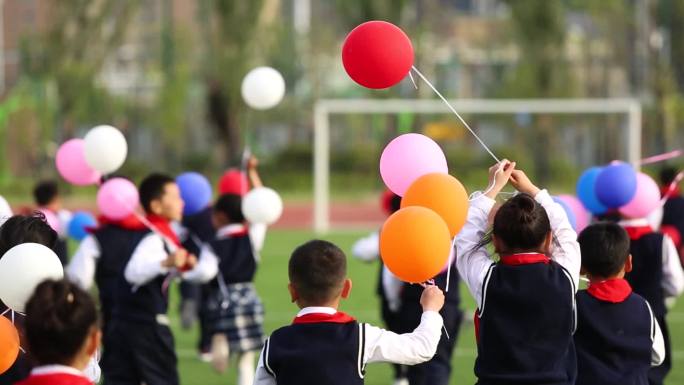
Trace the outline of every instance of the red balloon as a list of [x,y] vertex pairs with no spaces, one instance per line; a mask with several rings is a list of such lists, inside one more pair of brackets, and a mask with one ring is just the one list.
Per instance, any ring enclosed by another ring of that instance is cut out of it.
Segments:
[[244,196],[249,190],[248,181],[247,177],[245,173],[237,169],[230,169],[224,173],[219,182],[218,188],[221,195],[226,194],[234,194]]
[[344,67],[349,76],[356,82],[365,87],[373,89],[381,89],[390,87],[401,81],[409,73],[414,61],[414,52],[410,39],[401,29],[390,23],[382,21],[370,21],[362,24],[353,29],[346,38],[342,51],[342,58]]

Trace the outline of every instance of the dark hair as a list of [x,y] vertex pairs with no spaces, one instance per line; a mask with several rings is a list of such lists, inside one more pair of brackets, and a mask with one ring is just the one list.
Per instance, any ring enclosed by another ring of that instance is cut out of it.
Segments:
[[401,203],[402,197],[396,194],[393,194],[390,200],[389,209],[390,207],[390,212],[393,213],[397,212],[401,207]]
[[98,316],[94,300],[84,291],[74,284],[65,279],[57,281],[53,280],[47,280],[38,285],[33,294],[29,299],[26,306],[25,332],[31,354],[41,365],[56,364],[68,365],[80,350],[93,327],[98,325]]
[[33,190],[33,194],[35,202],[38,206],[45,206],[49,204],[57,198],[59,194],[58,184],[52,180],[45,180],[47,181],[42,181],[35,186]]
[[549,219],[545,210],[530,194],[520,193],[506,201],[499,209],[494,218],[492,234],[496,236],[503,244],[504,250],[497,250],[501,253],[506,253],[520,251],[530,251],[535,249],[541,245],[551,230]]
[[166,174],[154,173],[147,176],[141,183],[139,187],[139,196],[140,202],[145,211],[149,213],[151,210],[151,202],[162,198],[165,192],[165,187],[169,184],[175,183],[175,180]]
[[222,194],[216,202],[213,209],[216,212],[222,213],[226,216],[230,223],[243,223],[245,219],[242,212],[242,196],[235,194]]
[[579,234],[578,241],[580,246],[582,263],[583,268],[590,274],[603,278],[609,278],[620,272],[626,261],[630,253],[630,240],[626,231],[620,226],[614,223],[606,222],[601,222],[590,225]]
[[659,171],[659,177],[661,184],[661,185],[666,186],[672,183],[674,180],[677,174],[677,170],[675,168],[671,167],[665,167]]
[[58,237],[57,233],[50,227],[42,213],[38,212],[31,215],[15,215],[8,219],[0,228],[0,258],[10,249],[15,246],[24,243],[38,243],[46,246],[52,249],[57,241]]
[[295,249],[289,260],[289,278],[291,283],[295,288],[300,298],[310,304],[322,304],[335,298],[342,288],[346,275],[346,256],[340,248],[329,242],[321,240],[312,240]]

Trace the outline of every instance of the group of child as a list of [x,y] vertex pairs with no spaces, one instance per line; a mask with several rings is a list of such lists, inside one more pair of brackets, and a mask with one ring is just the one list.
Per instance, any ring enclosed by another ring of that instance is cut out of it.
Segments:
[[[155,173],[140,184],[140,198],[153,232],[130,219],[105,223],[84,240],[66,272],[77,285],[64,281],[49,281],[40,285],[29,301],[24,328],[30,354],[38,364],[22,385],[90,383],[82,373],[98,348],[100,330],[94,303],[80,287],[89,287],[94,279],[101,290],[104,354],[101,362],[105,384],[177,384],[178,378],[173,342],[166,315],[168,276],[209,283],[207,319],[211,320],[212,348],[219,355],[236,354],[240,364],[240,384],[363,384],[367,363],[383,362],[427,368],[420,374],[406,376],[410,385],[432,376],[437,383],[450,376],[448,364],[461,316],[453,316],[439,287],[428,282],[422,286],[397,284],[383,267],[381,281],[386,317],[392,332],[359,321],[339,310],[341,301],[351,295],[352,281],[347,277],[345,253],[332,243],[315,239],[295,249],[288,262],[290,299],[300,308],[291,325],[276,330],[262,343],[263,308],[252,283],[265,228],[244,225],[239,196],[221,196],[214,206],[211,217],[217,230],[215,237],[201,246],[199,260],[184,249],[169,222],[181,220],[183,204],[173,179]],[[640,218],[624,218],[621,223],[596,222],[576,235],[563,209],[547,192],[534,185],[515,163],[505,160],[490,168],[488,190],[473,197],[465,225],[455,240],[456,268],[476,302],[475,331],[478,352],[474,370],[480,384],[661,384],[669,368],[670,347],[665,319],[667,299],[684,291],[684,274],[671,238],[655,232]],[[0,228],[0,253],[14,244],[29,241],[53,244],[56,237],[53,230],[15,224],[37,218],[13,217]],[[510,183],[519,193],[499,205],[496,196]],[[254,374],[252,352],[262,349]],[[578,290],[582,274],[588,282],[587,290]],[[442,335],[442,327],[453,333],[450,339]],[[447,359],[447,369],[439,369]],[[365,255],[378,253],[367,249]]]

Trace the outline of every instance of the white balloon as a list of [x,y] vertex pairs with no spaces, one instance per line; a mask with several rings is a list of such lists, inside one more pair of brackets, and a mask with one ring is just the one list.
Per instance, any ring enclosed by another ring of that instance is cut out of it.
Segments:
[[6,220],[13,216],[13,214],[11,208],[8,203],[4,197],[0,196],[0,226],[2,226]]
[[114,172],[122,166],[127,156],[127,143],[125,138],[121,132],[114,127],[106,125],[101,125],[93,128],[88,132],[84,138],[84,148],[86,163],[95,170],[103,174],[108,174]]
[[281,198],[278,193],[271,189],[266,187],[259,187],[253,189],[244,196],[242,203],[242,210],[245,217],[250,223],[259,224],[265,224],[269,225],[274,223],[279,219],[282,214],[283,208],[283,203]]
[[251,70],[245,77],[242,82],[241,89],[242,96],[246,104],[255,109],[262,110],[268,109],[274,107],[283,99],[285,92],[285,82],[281,74],[276,70],[270,67],[258,67]]
[[64,275],[63,268],[57,255],[49,248],[41,244],[33,243],[24,243],[13,247],[0,258],[0,300],[15,311],[24,312],[26,303],[38,285],[46,279],[62,279]]

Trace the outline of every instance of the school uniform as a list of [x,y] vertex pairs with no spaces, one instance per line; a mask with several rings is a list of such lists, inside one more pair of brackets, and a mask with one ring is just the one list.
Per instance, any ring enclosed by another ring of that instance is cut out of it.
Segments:
[[226,335],[231,353],[244,353],[260,349],[263,345],[263,328],[264,308],[253,284],[266,227],[262,225],[253,225],[248,228],[241,224],[231,224],[218,229],[215,238],[207,243],[202,249],[197,266],[191,271],[184,273],[183,279],[194,282],[209,283],[210,293],[207,303],[207,320],[211,334],[221,333]]
[[659,366],[651,369],[649,373],[649,383],[657,385],[663,383],[665,377],[671,368],[671,347],[668,327],[666,321],[667,308],[665,302],[666,298],[679,296],[684,290],[684,273],[680,264],[677,251],[671,239],[664,235],[653,231],[646,219],[635,219],[618,222],[626,229],[631,241],[630,248],[633,264],[633,270],[625,275],[625,279],[629,282],[635,293],[644,297],[650,304],[664,336],[666,353],[664,362]]
[[290,325],[274,331],[266,343],[259,358],[254,385],[288,385],[292,384],[303,385],[351,385],[364,383],[365,368],[368,363],[379,362],[389,362],[412,365],[427,361],[434,355],[441,334],[442,320],[439,313],[430,311],[423,313],[421,323],[412,333],[400,335],[368,324],[358,322],[348,315],[333,308],[321,307],[308,307],[301,310]]
[[647,385],[650,368],[661,364],[665,357],[665,348],[661,330],[648,302],[640,295],[633,293],[629,283],[623,279],[610,279],[604,281],[590,284],[587,290],[578,291],[577,299],[578,326],[574,338],[577,353],[578,365],[577,385]]
[[468,213],[466,225],[456,237],[457,263],[458,270],[474,298],[478,307],[475,319],[475,326],[478,350],[475,369],[479,384],[574,384],[576,377],[576,356],[572,337],[576,326],[575,292],[578,285],[581,260],[577,235],[572,228],[562,207],[554,202],[546,190],[541,190],[534,199],[546,209],[556,243],[551,247],[551,257],[535,253],[526,253],[500,256],[499,262],[493,262],[485,247],[477,247],[487,230],[489,214],[496,201],[480,194],[473,199]]
[[147,216],[149,220],[155,228],[163,234],[149,232],[139,242],[126,262],[124,270],[117,283],[117,298],[113,310],[111,327],[104,343],[106,347],[101,364],[106,385],[131,384],[162,385],[174,385],[179,383],[174,342],[167,315],[168,299],[169,269],[162,266],[162,262],[179,247],[180,243],[165,220],[155,216]]
[[75,368],[61,365],[48,365],[34,368],[28,378],[22,381],[17,383],[17,385],[92,385],[93,383],[82,372]]
[[663,196],[666,200],[662,210],[661,231],[666,232],[673,240],[678,250],[684,247],[684,197],[681,196],[679,189],[676,189]]

